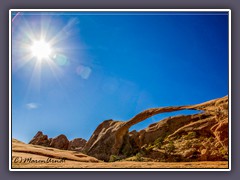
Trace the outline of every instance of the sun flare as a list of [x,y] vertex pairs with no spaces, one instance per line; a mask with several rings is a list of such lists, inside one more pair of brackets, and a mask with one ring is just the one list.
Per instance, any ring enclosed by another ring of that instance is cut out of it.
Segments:
[[50,45],[46,42],[42,40],[38,41],[35,41],[31,47],[31,51],[33,56],[36,57],[37,57],[37,59],[41,60],[45,58],[48,58],[49,57],[51,53],[51,49]]

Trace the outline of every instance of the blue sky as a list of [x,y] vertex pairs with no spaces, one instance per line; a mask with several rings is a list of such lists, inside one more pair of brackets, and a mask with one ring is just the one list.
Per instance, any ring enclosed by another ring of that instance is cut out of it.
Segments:
[[[65,134],[70,140],[79,137],[89,139],[96,127],[103,121],[109,119],[126,121],[143,110],[154,107],[194,104],[224,96],[228,94],[228,13],[112,13],[81,13],[75,12],[61,13],[56,12],[52,13],[24,12],[19,13],[13,12],[12,19],[12,136],[27,143],[39,129],[50,137],[54,137],[60,134]],[[51,53],[46,59],[40,60],[30,52],[33,43],[43,37],[45,41],[50,43]],[[184,114],[191,113],[188,111],[154,116],[131,128],[138,130],[145,128],[151,123],[156,122],[169,115]]]

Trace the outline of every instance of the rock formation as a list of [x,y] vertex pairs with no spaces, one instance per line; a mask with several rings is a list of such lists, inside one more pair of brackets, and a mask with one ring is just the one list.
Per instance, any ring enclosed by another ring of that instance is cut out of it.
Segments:
[[84,139],[80,138],[76,138],[70,141],[69,142],[68,150],[71,150],[82,151],[83,147],[85,146],[87,141]]
[[29,143],[30,144],[36,145],[49,146],[50,142],[50,140],[49,140],[47,135],[45,135],[40,131],[37,132],[37,133]]
[[65,135],[62,134],[52,139],[49,146],[54,148],[66,150],[68,149],[69,141]]
[[26,144],[18,140],[14,139],[12,139],[12,167],[17,169],[22,168],[79,168],[79,166],[84,168],[86,167],[86,163],[97,163],[102,162],[93,157],[87,156],[87,155],[80,152],[64,150],[60,150],[55,148],[36,145],[30,144]]
[[87,141],[81,138],[77,138],[70,141],[68,140],[66,136],[62,134],[54,138],[48,138],[48,136],[43,134],[41,131],[38,131],[37,133],[29,143],[29,144],[38,145],[49,147],[52,147],[58,149],[66,150],[81,151],[84,146],[85,146],[86,142]]
[[[111,155],[124,156],[128,156],[136,152],[140,152],[143,147],[148,147],[155,143],[161,144],[162,147],[158,147],[159,152],[158,154],[164,153],[165,157],[170,142],[170,146],[174,147],[174,153],[168,153],[168,157],[175,155],[179,159],[183,158],[192,159],[201,159],[201,153],[208,158],[204,159],[221,160],[227,155],[228,143],[228,96],[213,100],[203,103],[195,105],[157,108],[154,108],[143,111],[128,121],[121,121],[107,120],[101,123],[94,132],[85,146],[84,150],[87,154],[108,162]],[[197,110],[201,111],[197,114],[185,116],[184,115],[167,118],[151,125],[145,129],[144,129],[139,132],[129,132],[129,128],[134,125],[150,117],[160,113],[178,111],[181,110]],[[188,142],[188,146],[194,146],[195,148],[190,149],[184,144],[180,145],[180,141]],[[201,142],[205,142],[205,146],[198,147],[193,143],[200,144]],[[206,154],[212,147],[216,148],[212,151],[210,155],[206,156]],[[222,155],[217,152],[220,148],[224,148]],[[189,138],[193,136],[191,140],[184,140],[185,136]],[[212,142],[208,141],[209,138],[214,138]]]
[[[101,160],[108,161],[113,157],[112,159],[116,159],[127,158],[135,155],[139,158],[140,155],[154,160],[155,161],[207,161],[228,160],[228,131],[229,127],[228,122],[228,96],[216,99],[199,104],[194,105],[153,108],[143,111],[127,121],[116,121],[111,119],[102,122],[96,129],[88,141],[79,138],[69,141],[65,135],[61,135],[54,138],[48,138],[48,136],[39,131],[29,143],[30,144],[39,145],[61,149],[68,150],[80,151]],[[172,112],[181,110],[198,110],[198,113],[191,115],[180,115],[163,119],[156,123],[150,125],[146,128],[138,132],[134,131],[129,132],[129,128],[136,124],[141,122],[148,118],[158,114]]]

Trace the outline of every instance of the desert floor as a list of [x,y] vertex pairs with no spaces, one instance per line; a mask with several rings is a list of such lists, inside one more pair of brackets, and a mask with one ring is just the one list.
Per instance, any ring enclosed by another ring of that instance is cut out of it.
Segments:
[[[12,144],[12,169],[17,168],[15,169],[22,168],[67,168],[88,168],[92,169],[97,168],[147,168],[145,169],[158,168],[160,169],[165,168],[172,168],[176,169],[181,168],[221,168],[228,169],[228,161],[212,161],[190,162],[145,162],[127,161],[105,162],[100,161],[93,157],[88,156],[84,154],[78,152],[62,150],[33,145],[25,144],[17,140],[13,139]],[[32,161],[23,161],[30,158]],[[64,158],[64,161],[60,161],[58,160]],[[52,162],[45,162],[50,159]],[[55,160],[58,162],[53,162]]]

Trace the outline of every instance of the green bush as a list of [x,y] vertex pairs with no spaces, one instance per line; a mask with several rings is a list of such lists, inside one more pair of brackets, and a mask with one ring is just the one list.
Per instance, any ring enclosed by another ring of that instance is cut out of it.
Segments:
[[171,142],[170,140],[169,144],[166,145],[164,149],[165,149],[165,153],[170,154],[173,152],[174,152],[175,148],[175,146],[172,140]]
[[120,157],[115,155],[111,155],[109,161],[109,162],[113,162],[121,160],[121,158]]
[[156,146],[149,144],[147,148],[146,147],[146,151],[150,151]]
[[165,137],[161,136],[154,141],[154,146],[158,148],[160,148],[163,144],[164,138]]
[[210,136],[212,137],[209,137],[208,141],[211,142],[215,141],[214,140],[214,137]]
[[141,153],[140,152],[136,154],[136,161],[143,161],[144,160]]
[[196,132],[188,132],[187,139],[191,139],[196,138],[196,134],[197,136]]
[[222,155],[222,157],[226,160],[228,160],[228,150],[224,149],[226,148],[221,147],[219,150],[219,151]]

